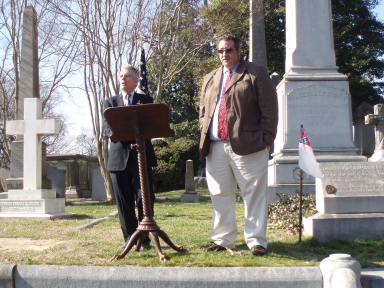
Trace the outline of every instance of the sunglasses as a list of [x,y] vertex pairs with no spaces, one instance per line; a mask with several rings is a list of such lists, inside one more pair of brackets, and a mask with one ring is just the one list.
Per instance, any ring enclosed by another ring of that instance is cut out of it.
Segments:
[[228,48],[226,49],[219,49],[217,50],[219,54],[223,54],[225,52],[228,54],[232,52],[233,50],[237,50],[239,48]]

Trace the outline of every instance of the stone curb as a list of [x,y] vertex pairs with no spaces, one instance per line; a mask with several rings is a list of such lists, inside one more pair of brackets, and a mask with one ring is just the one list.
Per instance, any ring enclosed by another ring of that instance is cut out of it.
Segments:
[[15,287],[14,284],[14,270],[16,266],[17,265],[5,263],[0,263],[0,287],[5,288],[11,288]]
[[[142,288],[152,287],[161,288],[174,288],[179,287],[198,288],[202,287],[211,288],[223,287],[230,288],[248,288],[252,287],[263,288],[323,288],[323,282],[320,267],[126,267],[104,266],[67,266],[45,265],[17,265],[0,263],[0,288],[58,288],[62,287],[81,288],[95,287],[102,288],[112,287],[117,288],[129,287]],[[377,288],[384,287],[384,269],[362,269],[361,283],[363,288]]]
[[123,288],[129,287],[142,288],[146,287],[167,288],[180,287],[197,288],[205,287],[210,288],[216,287],[237,288],[261,287],[276,288],[322,288],[322,276],[319,267],[147,267],[71,266],[37,265],[18,265],[15,269],[14,277],[15,281],[15,288],[29,288],[36,287],[41,288],[74,287]]

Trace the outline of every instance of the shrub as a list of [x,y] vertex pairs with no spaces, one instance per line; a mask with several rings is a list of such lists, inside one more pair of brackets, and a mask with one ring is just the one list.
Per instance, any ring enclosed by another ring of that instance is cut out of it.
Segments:
[[181,189],[185,187],[186,160],[194,160],[194,168],[197,172],[198,166],[198,142],[195,140],[184,138],[178,138],[172,143],[162,140],[155,140],[153,143],[158,162],[158,166],[154,168],[154,184],[156,192],[162,192]]
[[[299,221],[298,217],[299,213],[300,199],[298,193],[294,196],[290,196],[283,194],[278,194],[280,200],[276,201],[273,203],[268,204],[268,223],[295,234],[299,232]],[[315,195],[302,195],[302,213],[303,217],[307,217],[317,213],[315,201]]]

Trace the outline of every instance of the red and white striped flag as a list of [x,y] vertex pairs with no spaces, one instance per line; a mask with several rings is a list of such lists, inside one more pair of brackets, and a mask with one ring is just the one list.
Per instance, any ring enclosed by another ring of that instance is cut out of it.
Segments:
[[384,161],[384,137],[383,137],[380,142],[378,146],[375,151],[370,160],[372,162]]
[[317,163],[309,140],[308,136],[302,126],[300,130],[299,152],[299,165],[300,169],[301,169],[308,174],[321,179],[324,179],[324,176]]

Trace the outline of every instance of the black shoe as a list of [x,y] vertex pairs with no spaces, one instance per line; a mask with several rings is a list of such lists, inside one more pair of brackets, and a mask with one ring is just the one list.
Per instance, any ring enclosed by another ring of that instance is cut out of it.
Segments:
[[214,243],[210,246],[202,249],[202,250],[207,252],[218,251],[222,251],[226,250],[226,248],[221,246]]
[[251,250],[253,255],[256,256],[263,256],[267,254],[267,249],[260,245],[255,245],[253,246],[252,246]]

